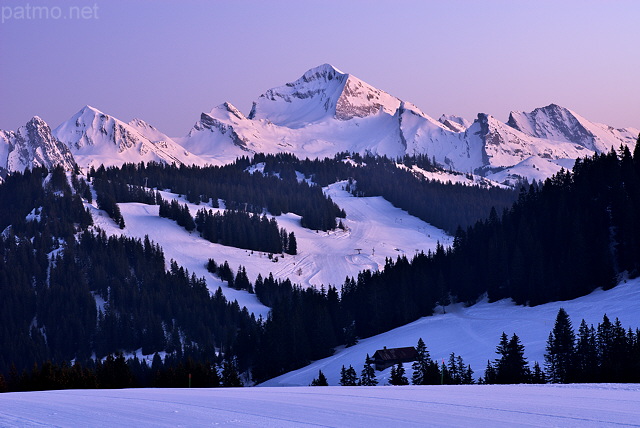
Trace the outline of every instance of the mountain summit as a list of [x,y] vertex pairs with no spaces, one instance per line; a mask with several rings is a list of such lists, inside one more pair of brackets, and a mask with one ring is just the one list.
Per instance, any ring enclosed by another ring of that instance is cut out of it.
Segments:
[[398,98],[328,64],[323,64],[307,71],[296,80],[268,90],[258,97],[246,116],[230,103],[226,102],[201,115],[186,137],[175,141],[139,118],[125,123],[88,105],[47,135],[44,122],[37,118],[17,132],[0,130],[0,173],[40,164],[77,162],[79,166],[116,165],[126,162],[157,161],[182,164],[225,164],[247,154],[289,152],[301,157],[331,157],[342,151],[383,155],[393,158],[421,154],[451,170],[477,174],[506,184],[514,183],[523,178],[541,180],[564,168],[571,168],[576,158],[604,152],[621,145],[634,146],[639,130],[632,128],[616,129],[610,126],[594,123],[566,108],[553,104],[528,112],[512,112],[506,124],[485,113],[479,113],[473,123],[455,115],[442,115],[437,121],[409,102]]
[[205,158],[213,157],[217,161],[229,161],[248,152],[290,152],[304,158],[331,156],[340,151],[378,154],[393,157],[422,154],[453,170],[477,173],[509,183],[524,177],[530,179],[543,179],[564,167],[570,167],[576,158],[607,150],[611,147],[634,144],[638,131],[630,128],[619,130],[590,122],[570,110],[553,105],[527,113],[513,112],[507,124],[481,112],[473,123],[452,115],[433,119],[411,103],[400,99],[328,64],[324,64],[307,71],[295,81],[268,90],[255,101],[249,115],[245,116],[227,102],[202,115],[183,143],[187,149]]
[[253,107],[249,115],[249,119],[266,119],[277,125],[292,128],[299,128],[315,122],[329,118],[345,121],[357,117],[361,118],[376,114],[382,110],[389,114],[394,114],[400,104],[400,100],[380,90],[373,87],[353,76],[343,73],[328,63],[318,67],[310,69],[299,79],[283,86],[271,89],[260,96],[257,101],[253,103]]
[[61,165],[68,170],[73,169],[76,165],[73,157],[67,146],[62,143],[53,136],[50,127],[39,117],[35,115],[26,125],[21,127],[16,131],[0,131],[0,178],[13,171],[23,171],[27,168],[42,166],[50,168],[56,165]]
[[168,137],[150,125],[138,119],[128,124],[95,108],[87,105],[69,119],[58,126],[53,132],[57,139],[68,146],[80,166],[119,165],[126,162],[156,161],[174,163],[203,164],[201,160],[191,154]]

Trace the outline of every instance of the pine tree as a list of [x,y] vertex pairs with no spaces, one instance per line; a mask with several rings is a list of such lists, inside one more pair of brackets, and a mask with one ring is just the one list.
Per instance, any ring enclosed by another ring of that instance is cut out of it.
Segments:
[[297,253],[297,240],[296,240],[294,232],[290,232],[288,238],[288,242],[287,253],[291,255],[296,255]]
[[3,393],[8,391],[8,386],[3,375],[0,372],[0,393]]
[[392,385],[398,386],[405,385],[409,385],[409,381],[405,375],[405,370],[402,363],[398,363],[397,366],[392,366],[389,382]]
[[318,377],[311,382],[310,386],[328,386],[328,383],[326,377],[320,369],[319,372]]
[[423,385],[427,384],[429,366],[432,362],[430,356],[430,355],[422,338],[419,338],[416,348],[417,353],[417,357],[412,366],[413,371],[412,380],[412,385]]
[[354,368],[350,365],[348,369],[345,369],[345,367],[343,364],[341,371],[341,376],[339,382],[341,386],[356,386],[358,382],[357,375]]
[[[524,348],[515,332],[510,340],[503,331],[500,342],[496,349],[496,353],[502,356],[495,361],[495,383],[504,384],[509,384],[528,383],[530,380],[530,370],[524,355]],[[485,379],[489,378],[485,373]]]
[[369,355],[367,355],[363,369],[361,373],[360,381],[360,385],[365,386],[375,386],[379,383],[376,378],[375,371],[371,364]]
[[547,343],[545,357],[545,364],[547,373],[551,382],[556,383],[565,383],[572,382],[575,378],[575,361],[576,357],[575,344],[575,334],[573,330],[570,318],[564,309],[560,308],[557,315],[554,327],[549,336]]
[[534,368],[532,373],[531,376],[531,383],[536,384],[544,384],[547,382],[545,373],[542,371],[537,361],[534,364]]
[[599,373],[598,358],[598,353],[595,330],[593,326],[588,327],[583,318],[579,327],[576,348],[576,380],[579,382],[593,382],[597,381]]
[[235,358],[231,360],[225,360],[223,364],[222,377],[222,386],[227,387],[239,387],[243,386],[238,374],[236,366]]

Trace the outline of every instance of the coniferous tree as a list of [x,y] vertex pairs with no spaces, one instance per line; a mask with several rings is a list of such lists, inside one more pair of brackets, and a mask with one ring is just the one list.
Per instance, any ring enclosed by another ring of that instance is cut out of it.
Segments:
[[398,363],[397,366],[392,366],[389,381],[390,385],[400,386],[405,385],[409,385],[409,381],[405,375],[405,370],[402,363]]
[[328,386],[328,383],[326,377],[320,369],[319,373],[317,378],[313,379],[310,385],[311,386]]
[[576,357],[575,361],[576,379],[579,382],[593,382],[597,381],[599,375],[598,352],[596,337],[596,333],[593,325],[589,327],[583,318],[579,327],[576,345]]
[[[510,340],[503,331],[500,342],[496,349],[496,353],[500,355],[500,358],[496,359],[494,367],[495,369],[495,383],[504,384],[509,384],[528,383],[530,380],[530,371],[524,353],[524,344],[523,346],[515,332]],[[489,377],[485,372],[485,380]]]
[[290,232],[288,236],[288,242],[287,253],[291,255],[296,255],[297,253],[297,240],[296,240],[294,232]]
[[222,386],[227,387],[239,387],[243,386],[238,374],[236,363],[235,359],[228,359],[224,361],[221,379]]
[[545,372],[540,368],[540,366],[537,361],[534,363],[534,367],[533,370],[531,374],[531,383],[536,384],[543,384],[547,383],[547,380]]
[[572,382],[575,378],[575,361],[576,357],[575,344],[575,336],[570,318],[564,309],[560,308],[557,315],[554,327],[549,336],[547,343],[545,357],[545,362],[546,372],[551,382],[556,383],[565,383]]
[[428,350],[422,338],[419,338],[416,348],[417,354],[417,358],[412,364],[413,373],[412,376],[412,384],[417,385],[437,384],[440,383],[440,373],[437,365],[431,358]]
[[359,384],[363,386],[376,386],[378,383],[375,373],[375,370],[371,364],[369,355],[367,355],[363,369],[361,373],[360,382]]
[[343,364],[341,371],[340,381],[339,382],[341,386],[356,386],[358,383],[357,375],[355,369],[351,365],[347,369]]

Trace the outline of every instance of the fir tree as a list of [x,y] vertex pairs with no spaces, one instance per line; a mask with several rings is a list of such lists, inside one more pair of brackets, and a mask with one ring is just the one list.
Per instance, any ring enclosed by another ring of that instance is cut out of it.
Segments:
[[287,253],[291,255],[296,255],[297,253],[297,240],[296,240],[294,232],[290,232],[288,238],[288,242]]
[[576,379],[579,382],[593,382],[597,381],[599,375],[598,352],[596,337],[596,333],[592,324],[589,328],[583,318],[578,330],[578,336],[576,346],[576,357],[575,361]]
[[367,355],[363,369],[361,373],[360,381],[360,385],[365,386],[375,386],[379,383],[376,378],[375,370],[371,364],[369,355]]
[[545,373],[541,370],[540,366],[537,361],[534,364],[534,368],[531,375],[531,383],[536,384],[543,384],[547,383],[546,377]]
[[412,376],[412,385],[419,385],[434,384],[434,365],[436,370],[438,369],[435,363],[431,360],[430,355],[422,338],[419,338],[416,348],[417,356],[416,360],[412,364],[413,373]]
[[402,363],[398,363],[397,366],[392,366],[391,372],[389,380],[389,384],[397,386],[405,385],[409,385],[409,381],[405,375],[405,370]]
[[235,358],[231,360],[225,360],[223,364],[222,376],[222,386],[227,387],[239,387],[243,386],[237,371]]
[[569,316],[563,308],[559,308],[554,327],[549,336],[547,343],[545,357],[545,367],[550,381],[554,383],[565,383],[572,382],[576,376],[574,374],[576,353],[575,348],[575,336]]
[[[524,353],[524,345],[522,345],[518,336],[514,333],[511,339],[508,339],[503,331],[500,342],[495,351],[501,356],[495,363],[495,383],[504,384],[509,384],[528,383],[530,380],[530,371]],[[488,376],[485,374],[487,380]]]
[[346,370],[343,364],[341,371],[340,381],[339,382],[341,386],[356,386],[358,383],[357,375],[355,369],[351,365]]
[[310,385],[311,386],[328,386],[328,383],[326,377],[320,369],[319,373],[317,378],[313,379]]

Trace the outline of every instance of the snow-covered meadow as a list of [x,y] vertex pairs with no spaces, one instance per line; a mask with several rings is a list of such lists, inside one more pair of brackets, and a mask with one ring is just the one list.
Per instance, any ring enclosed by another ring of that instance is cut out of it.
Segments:
[[579,427],[640,426],[640,384],[577,384],[573,385],[501,385],[372,387],[230,388],[192,389],[73,390],[0,394],[0,426],[39,427],[80,427],[125,426],[134,427],[221,426],[252,427],[422,427],[426,426],[459,427],[481,426],[494,427],[530,426]]

